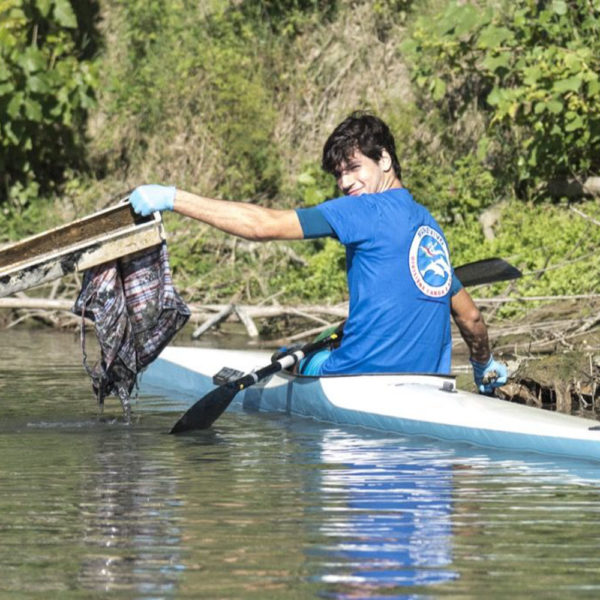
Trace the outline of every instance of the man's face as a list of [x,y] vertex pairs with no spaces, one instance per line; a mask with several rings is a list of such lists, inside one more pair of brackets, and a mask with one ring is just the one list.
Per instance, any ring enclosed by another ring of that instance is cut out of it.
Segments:
[[369,193],[375,193],[383,191],[387,188],[386,184],[389,179],[389,172],[388,161],[389,157],[386,152],[379,161],[375,161],[356,150],[350,159],[344,162],[339,166],[339,170],[335,173],[337,185],[343,194],[356,196]]

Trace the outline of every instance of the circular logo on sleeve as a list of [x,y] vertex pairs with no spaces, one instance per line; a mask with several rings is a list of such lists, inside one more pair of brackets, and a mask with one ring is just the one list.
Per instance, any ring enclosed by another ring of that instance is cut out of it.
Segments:
[[452,280],[448,248],[442,235],[434,229],[428,226],[421,226],[416,232],[410,247],[409,258],[409,267],[412,278],[419,289],[428,296],[439,298],[444,296],[449,292]]

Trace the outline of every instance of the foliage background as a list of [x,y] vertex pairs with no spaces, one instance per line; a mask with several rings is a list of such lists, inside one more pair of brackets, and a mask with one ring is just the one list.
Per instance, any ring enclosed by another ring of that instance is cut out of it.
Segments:
[[[600,172],[600,7],[597,0],[480,0],[476,1],[346,0],[101,0],[0,0],[0,209],[0,241],[12,240],[106,206],[140,183],[167,183],[208,195],[283,207],[315,204],[335,194],[333,183],[319,168],[321,146],[329,131],[353,109],[371,109],[389,122],[396,135],[405,186],[443,223],[456,265],[499,254],[529,274],[510,289],[524,295],[591,293],[600,285],[600,226],[568,209],[573,205],[598,222],[600,210],[594,198],[579,195],[562,197],[552,193],[552,182],[582,182]],[[333,241],[255,244],[233,239],[176,215],[165,215],[176,282],[189,301],[209,302],[226,299],[239,292],[246,302],[259,302],[275,296],[281,302],[336,302],[346,298],[342,248]],[[502,285],[478,293],[503,293]]]

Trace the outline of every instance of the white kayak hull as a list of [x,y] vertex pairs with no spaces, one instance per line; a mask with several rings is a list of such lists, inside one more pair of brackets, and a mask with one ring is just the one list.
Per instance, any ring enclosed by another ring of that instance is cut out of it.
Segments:
[[[246,410],[280,412],[314,418],[332,423],[366,427],[403,434],[425,436],[448,441],[469,443],[484,447],[533,452],[595,460],[600,460],[600,422],[526,406],[455,389],[453,377],[411,374],[388,374],[312,377],[296,376],[286,372],[281,372],[237,394],[236,399]],[[247,373],[270,362],[269,353],[185,347],[168,347],[143,375],[141,381],[141,393],[157,388],[184,401],[184,406],[189,406],[213,388],[212,376],[225,366]]]

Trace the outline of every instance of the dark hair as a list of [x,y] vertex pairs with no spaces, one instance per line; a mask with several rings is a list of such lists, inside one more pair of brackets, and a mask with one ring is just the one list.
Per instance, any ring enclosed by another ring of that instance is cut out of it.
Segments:
[[383,150],[387,151],[391,158],[392,166],[397,177],[401,180],[401,169],[396,153],[395,142],[388,126],[380,118],[362,111],[358,111],[353,113],[335,128],[325,143],[323,150],[322,167],[325,171],[335,175],[343,163],[349,161],[356,150],[373,160],[378,162],[381,158]]

